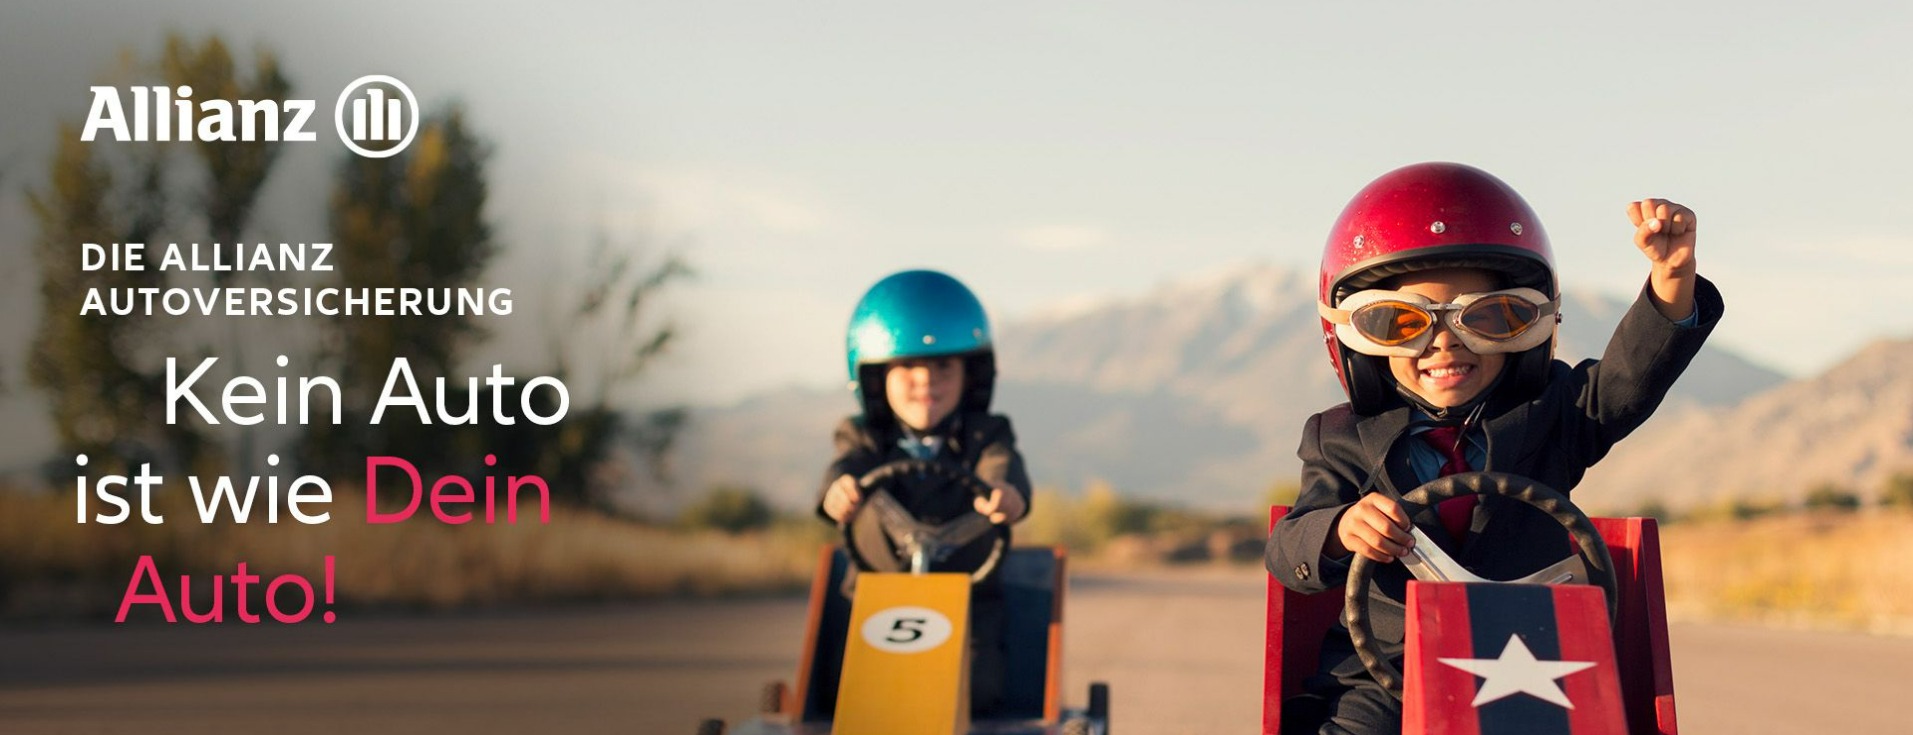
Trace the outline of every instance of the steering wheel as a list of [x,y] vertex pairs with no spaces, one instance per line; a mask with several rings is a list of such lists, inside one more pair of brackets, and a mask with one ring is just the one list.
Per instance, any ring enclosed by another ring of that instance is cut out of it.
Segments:
[[[981,580],[993,570],[1007,549],[1009,528],[973,511],[965,511],[955,519],[937,526],[918,521],[892,494],[891,489],[907,479],[921,479],[939,483],[939,488],[954,484],[975,497],[988,499],[995,488],[954,463],[929,460],[906,459],[886,463],[861,476],[858,481],[863,498],[862,506],[842,528],[845,547],[852,563],[861,571],[926,573],[932,564],[946,560],[952,554],[988,533],[995,536],[988,555],[971,575],[972,582]],[[872,524],[885,543],[868,545],[888,548],[863,548],[859,540],[870,536],[858,533]]]
[[[1588,582],[1600,586],[1605,592],[1611,622],[1618,612],[1618,590],[1609,549],[1587,516],[1560,493],[1535,480],[1511,474],[1492,472],[1468,472],[1443,477],[1422,485],[1402,496],[1403,510],[1411,517],[1424,509],[1463,494],[1498,495],[1519,500],[1553,517],[1568,531],[1579,551],[1543,571],[1548,573],[1578,559]],[[1353,557],[1347,577],[1344,620],[1355,649],[1372,677],[1398,700],[1403,696],[1401,671],[1382,653],[1369,619],[1368,594],[1376,563],[1358,554]],[[1541,573],[1519,580],[1510,580],[1506,583],[1549,581]],[[1467,575],[1470,581],[1497,582]],[[1425,536],[1416,543],[1417,550],[1425,545]]]

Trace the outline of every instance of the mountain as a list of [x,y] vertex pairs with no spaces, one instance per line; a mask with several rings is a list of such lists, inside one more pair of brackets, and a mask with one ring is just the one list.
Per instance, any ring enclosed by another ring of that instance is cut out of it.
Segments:
[[1635,508],[1652,498],[1676,509],[1731,498],[1799,501],[1815,484],[1833,482],[1871,499],[1893,473],[1913,471],[1913,340],[1874,342],[1822,374],[1762,391],[1734,405],[1690,412],[1653,421],[1623,442],[1585,478],[1583,488],[1598,488],[1598,497],[1590,494],[1580,501],[1591,507]]
[[[1307,416],[1345,399],[1329,365],[1314,307],[1315,274],[1269,266],[1251,266],[1163,285],[1141,296],[1051,311],[1000,324],[996,330],[1000,374],[995,409],[1012,417],[1033,477],[1039,485],[1076,489],[1092,478],[1102,478],[1126,494],[1201,506],[1242,508],[1275,482],[1293,480],[1300,468],[1294,451]],[[783,507],[805,507],[811,502],[822,467],[831,455],[830,427],[855,408],[846,390],[784,390],[726,407],[696,411],[673,461],[682,494],[724,481],[760,488]],[[1693,363],[1664,410],[1670,414],[1724,407],[1782,382],[1782,376],[1712,346]],[[1568,291],[1559,356],[1571,360],[1597,353],[1627,306],[1617,299]]]

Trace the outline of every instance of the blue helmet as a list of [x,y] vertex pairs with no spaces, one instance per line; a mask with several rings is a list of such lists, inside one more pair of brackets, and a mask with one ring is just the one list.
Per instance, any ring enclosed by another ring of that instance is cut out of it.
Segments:
[[912,270],[892,274],[872,286],[859,301],[849,323],[846,339],[846,359],[851,388],[855,391],[867,417],[889,416],[890,408],[883,394],[885,364],[899,359],[950,356],[965,356],[965,388],[959,411],[987,411],[993,389],[995,369],[989,320],[981,304],[968,288],[951,276],[932,270]]

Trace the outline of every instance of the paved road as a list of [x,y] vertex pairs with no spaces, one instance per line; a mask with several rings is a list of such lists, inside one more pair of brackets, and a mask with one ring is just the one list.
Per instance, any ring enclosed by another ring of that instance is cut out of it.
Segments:
[[[791,675],[805,611],[801,599],[682,602],[434,617],[346,617],[337,625],[246,626],[13,627],[0,631],[0,733],[312,732],[363,735],[394,732],[553,733],[583,732],[690,733],[701,716],[749,714],[762,682]],[[1068,700],[1079,705],[1088,680],[1112,683],[1114,719],[1124,735],[1253,732],[1259,720],[1261,577],[1252,571],[1125,575],[1078,575],[1071,592],[1066,645]],[[1673,632],[1682,731],[1689,733],[1913,733],[1902,712],[1905,661],[1913,660],[1913,640],[1722,626],[1676,625]]]

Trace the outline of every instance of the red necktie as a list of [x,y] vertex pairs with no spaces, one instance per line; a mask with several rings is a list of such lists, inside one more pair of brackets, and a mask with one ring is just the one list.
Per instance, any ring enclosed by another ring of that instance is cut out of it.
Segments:
[[[1462,446],[1460,426],[1438,426],[1420,434],[1421,438],[1446,459],[1438,474],[1443,477],[1471,470]],[[1443,501],[1437,506],[1437,513],[1444,527],[1456,541],[1464,540],[1472,518],[1472,513],[1478,502],[1478,496],[1471,493]]]

